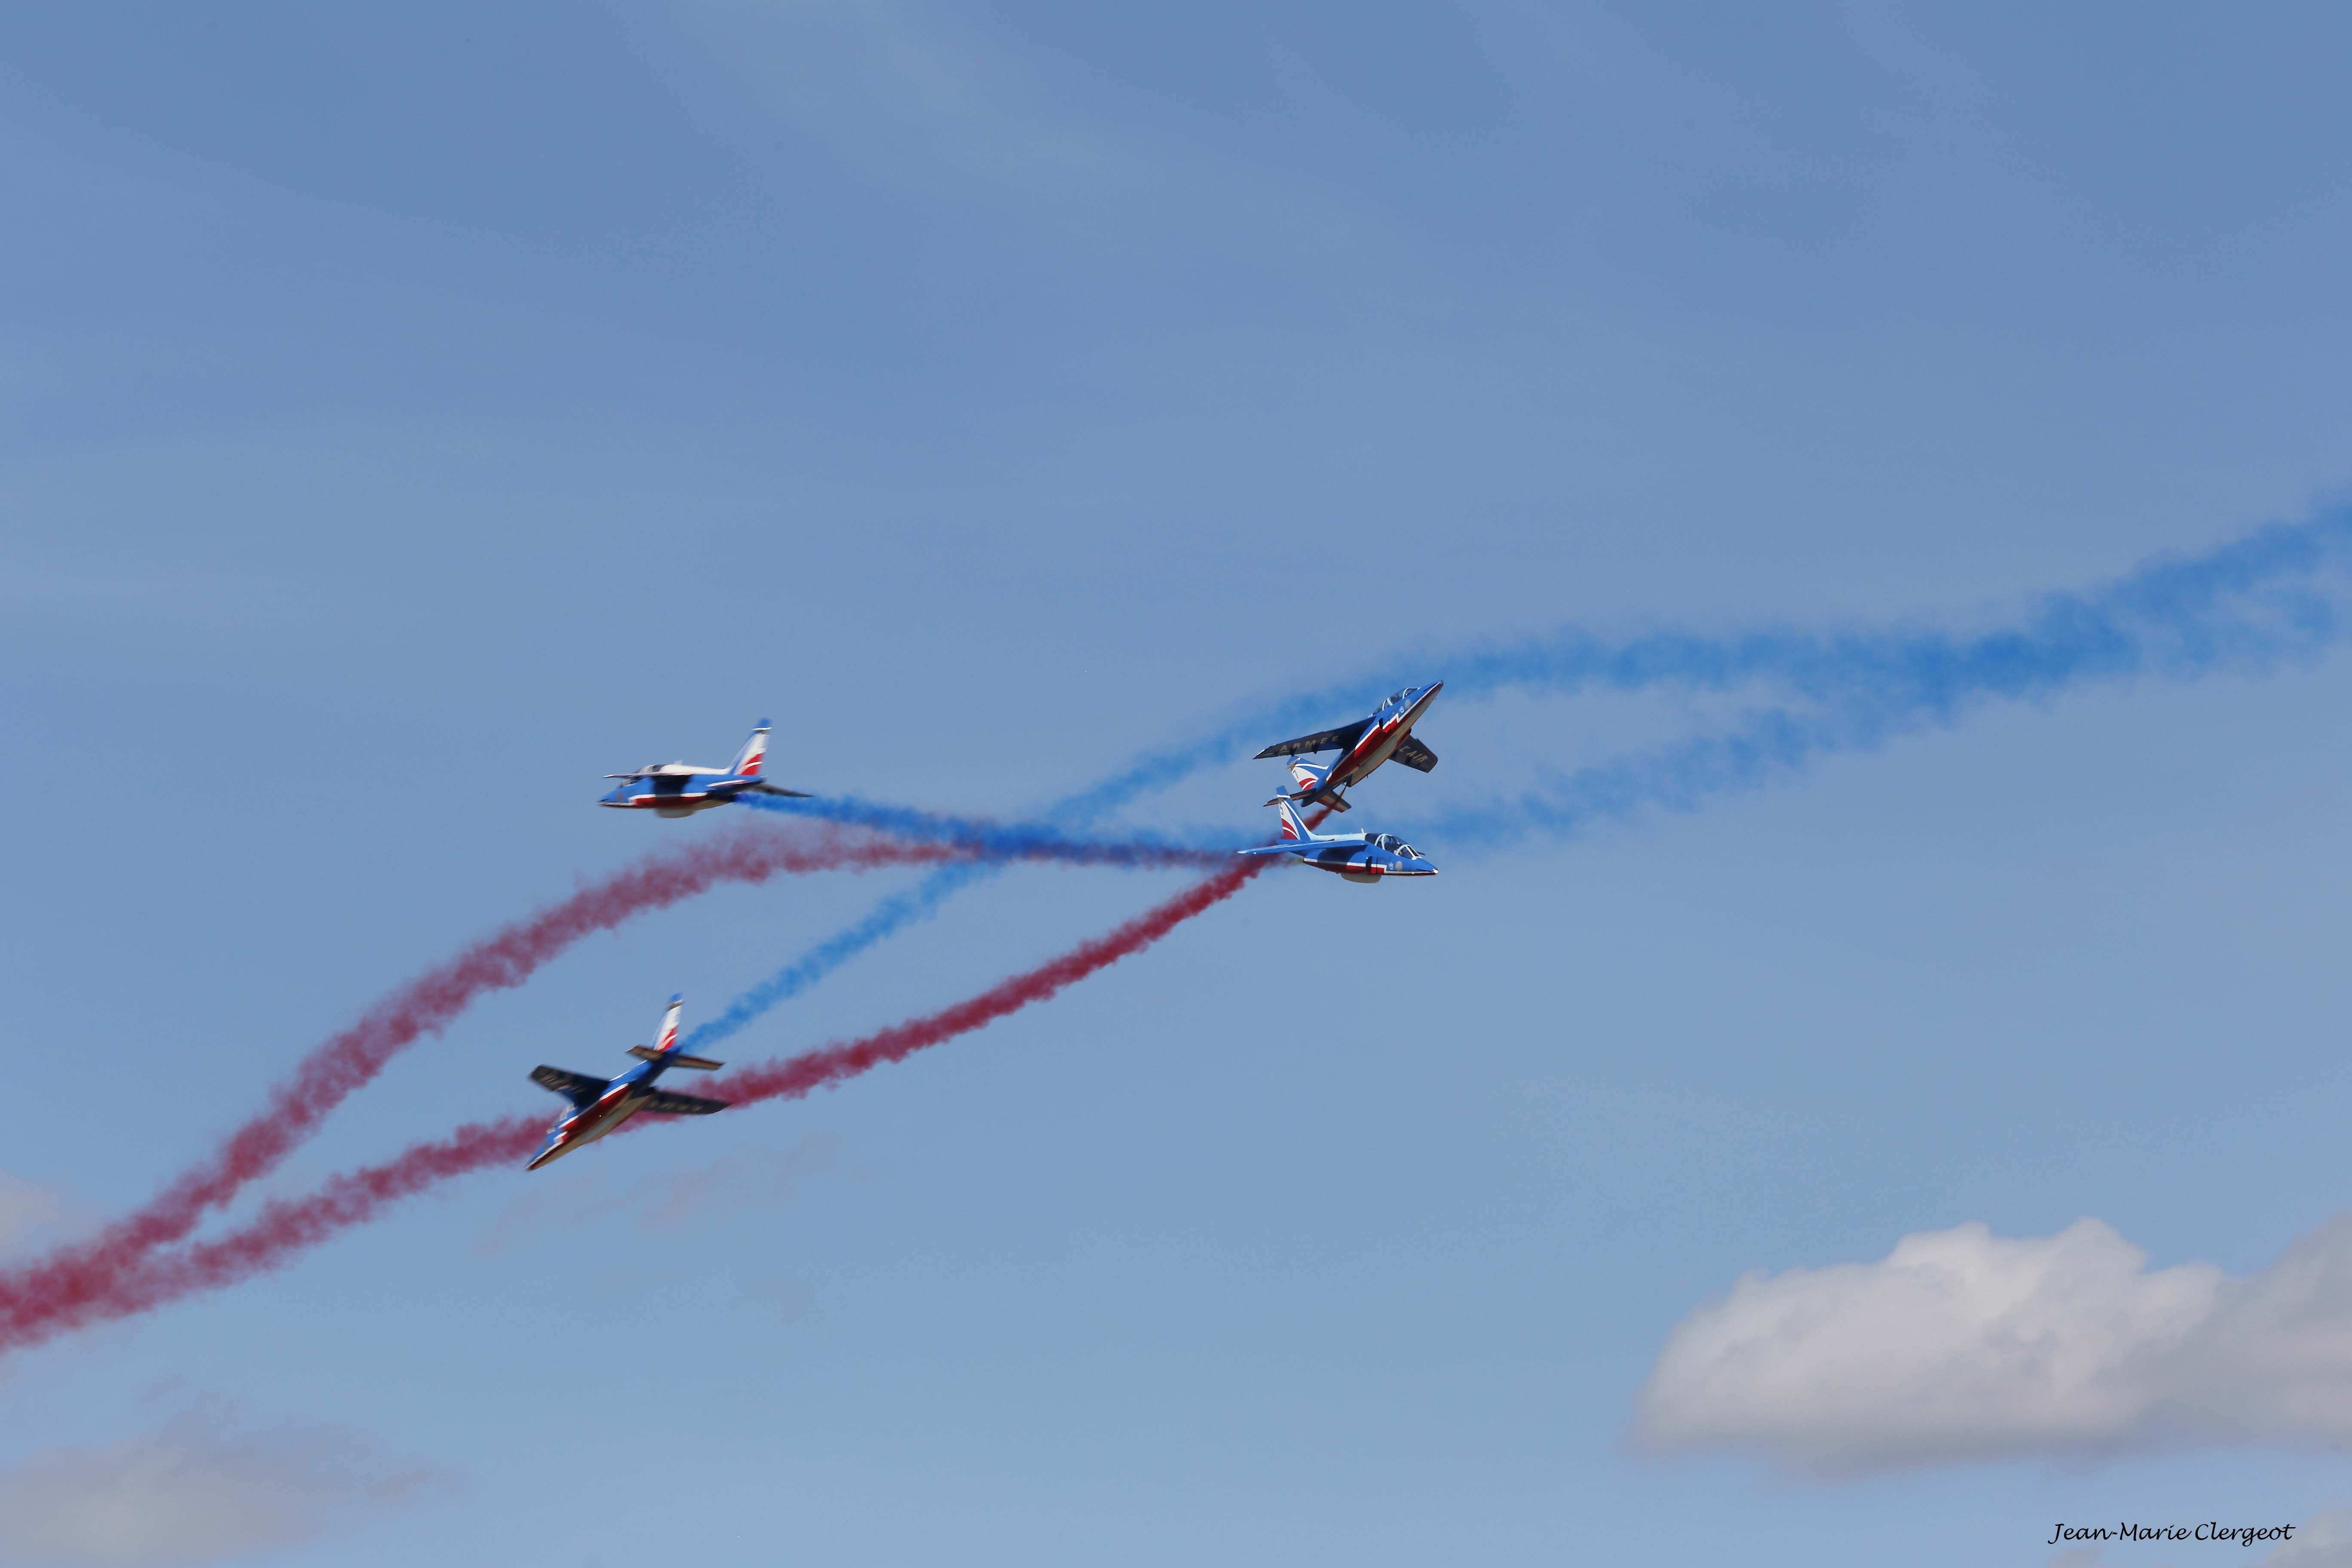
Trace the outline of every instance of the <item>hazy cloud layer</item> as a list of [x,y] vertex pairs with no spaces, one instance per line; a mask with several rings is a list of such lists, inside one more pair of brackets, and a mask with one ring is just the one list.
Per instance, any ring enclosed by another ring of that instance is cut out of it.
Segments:
[[601,1165],[576,1156],[551,1168],[552,1175],[506,1202],[475,1238],[471,1249],[479,1256],[499,1256],[558,1231],[591,1226],[609,1229],[626,1222],[641,1233],[660,1233],[792,1204],[810,1178],[847,1169],[839,1140],[814,1133],[783,1149],[744,1149],[705,1163],[617,1181]]
[[334,1427],[293,1426],[257,1428],[213,1409],[185,1415],[155,1430],[102,1448],[57,1448],[0,1472],[0,1563],[130,1565],[207,1562],[241,1556],[308,1539],[351,1512],[404,1504],[448,1479],[428,1467],[392,1458],[365,1436]]
[[688,35],[707,40],[715,61],[757,89],[763,100],[873,175],[907,177],[926,167],[1017,188],[1045,190],[1128,183],[1139,174],[1096,126],[1057,101],[1037,70],[1014,49],[941,12],[911,5],[822,2],[782,6],[709,4],[677,5],[670,13]]
[[2339,1446],[2352,1441],[2352,1215],[2329,1221],[2268,1268],[2239,1279],[2201,1262],[2149,1271],[2145,1255],[2105,1224],[2086,1217],[2049,1238],[1998,1238],[1979,1223],[1904,1237],[1884,1261],[1744,1277],[1725,1300],[1694,1311],[1671,1336],[1643,1393],[1637,1435],[1650,1447],[1745,1447],[1794,1468],[1832,1472],[2014,1456],[2242,1443]]
[[2317,1513],[2297,1529],[2296,1540],[2273,1549],[2259,1561],[2259,1568],[2352,1568],[2352,1510],[2336,1510]]
[[76,1216],[59,1188],[28,1182],[0,1172],[0,1257],[37,1247]]
[[1373,250],[1393,248],[1406,237],[1355,197],[1266,156],[1262,142],[1238,149],[1219,134],[1178,134],[1139,104],[1100,92],[1100,82],[1058,50],[1041,50],[1016,28],[982,26],[945,8],[878,0],[814,0],[779,5],[729,0],[679,0],[666,15],[752,101],[877,185],[954,199],[1030,203],[1057,216],[1056,244],[1086,247],[1150,242],[1184,250],[1246,250],[1259,267],[1293,249],[1308,258],[1340,256],[1358,268]]

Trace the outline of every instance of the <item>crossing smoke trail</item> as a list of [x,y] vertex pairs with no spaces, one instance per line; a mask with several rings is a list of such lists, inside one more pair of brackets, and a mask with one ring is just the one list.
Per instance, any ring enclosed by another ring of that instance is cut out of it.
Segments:
[[[31,1302],[96,1290],[143,1256],[185,1237],[205,1215],[278,1166],[341,1101],[371,1081],[403,1049],[440,1030],[486,991],[513,988],[582,938],[730,882],[759,883],[777,875],[924,865],[996,851],[973,844],[908,844],[827,825],[792,829],[740,831],[710,842],[647,858],[491,936],[393,993],[353,1025],[312,1051],[271,1093],[264,1110],[230,1134],[215,1152],[143,1205],[84,1242],[65,1246],[31,1263],[0,1271],[0,1335]],[[1160,846],[1064,840],[1026,848],[1029,858],[1087,864],[1199,868],[1229,864],[1228,857]]]
[[893,1063],[1052,995],[1160,939],[1180,924],[1230,898],[1270,863],[1253,858],[1206,879],[1108,933],[950,1008],[842,1045],[827,1047],[778,1062],[724,1074],[712,1083],[713,1095],[739,1104],[803,1096],[887,1063]]
[[[689,1033],[683,1047],[691,1053],[707,1050],[903,928],[935,912],[947,900],[989,876],[1001,861],[973,861],[938,868],[911,889],[888,896],[857,921],[824,940],[736,998]],[[792,799],[751,796],[746,804],[794,815],[820,815],[837,821],[919,837],[949,833],[963,843],[974,841],[963,829],[970,820],[939,816],[905,808],[877,806],[849,798]],[[983,824],[978,843],[1049,851],[1050,847],[1068,843],[1067,829],[1045,826]],[[1047,814],[1082,828],[1105,812],[1086,809],[1083,796],[1057,805]],[[1138,847],[1160,840],[1139,840]]]
[[[2023,627],[1966,639],[1933,635],[1820,638],[1780,633],[1741,644],[1740,668],[1774,670],[1782,682],[1820,702],[1813,711],[1766,710],[1725,734],[1703,737],[1642,756],[1546,778],[1502,802],[1399,823],[1413,838],[1466,850],[1501,849],[1536,836],[1572,837],[1600,818],[1623,818],[1646,806],[1689,811],[1714,795],[1758,785],[1826,755],[1872,750],[1902,734],[1952,723],[1983,700],[2032,700],[2088,681],[2156,674],[2184,681],[2231,669],[2262,672],[2284,660],[2315,658],[2342,637],[2340,607],[2318,579],[2352,544],[2352,513],[2309,524],[2270,529],[2190,562],[2156,563],[2096,594],[2053,596]],[[1626,665],[1664,664],[1696,675],[1728,647],[1663,637],[1617,650]],[[1548,667],[1548,656],[1523,652],[1472,667],[1472,679],[1528,680]]]
[[[54,1276],[16,1297],[0,1328],[0,1351],[27,1348],[71,1330],[145,1311],[190,1294],[220,1289],[275,1268],[340,1232],[373,1220],[388,1205],[456,1176],[526,1158],[544,1132],[545,1118],[520,1116],[462,1127],[446,1138],[415,1145],[385,1163],[336,1176],[307,1197],[269,1202],[250,1225],[226,1236],[169,1253],[151,1253],[110,1275]],[[1267,864],[1255,858],[1221,871],[1109,932],[949,1008],[852,1040],[722,1076],[710,1091],[740,1106],[771,1100],[799,1098],[957,1037],[1041,1001],[1160,940],[1179,925],[1233,896]]]
[[970,851],[974,858],[999,860],[1042,858],[1081,860],[1092,864],[1144,865],[1163,864],[1212,847],[1202,843],[1181,843],[1154,835],[1129,835],[1115,842],[1073,838],[1065,828],[1044,823],[1002,823],[948,816],[846,796],[782,797],[749,795],[743,803],[763,811],[862,828],[909,840],[948,843]]
[[796,960],[734,998],[728,1005],[690,1031],[682,1047],[689,1054],[706,1054],[711,1046],[730,1037],[784,1001],[813,985],[844,963],[905,926],[931,913],[948,898],[992,872],[992,868],[979,862],[941,867],[930,872],[913,889],[886,898],[858,921],[820,942]]
[[1939,631],[1819,634],[1774,629],[1719,637],[1668,631],[1612,640],[1574,627],[1517,643],[1413,650],[1387,661],[1390,670],[1261,707],[1192,742],[1145,755],[1127,769],[1055,807],[1055,820],[1095,822],[1126,800],[1181,781],[1202,768],[1248,755],[1272,736],[1365,711],[1404,676],[1445,679],[1448,702],[1518,689],[1564,696],[1596,688],[1628,692],[1668,687],[1717,692],[1769,684],[1797,697],[1883,715],[1946,713],[1975,696],[2041,696],[2088,679],[2152,673],[2189,679],[2230,667],[2257,668],[2341,639],[2340,608],[2352,554],[2352,509],[2337,509],[2300,522],[2268,525],[2197,555],[2154,560],[2096,589],[2043,595],[2017,625],[1972,637]]
[[39,1260],[0,1272],[0,1327],[10,1322],[26,1301],[93,1288],[144,1254],[185,1237],[205,1215],[282,1162],[341,1101],[377,1076],[392,1058],[426,1034],[436,1033],[482,993],[520,985],[538,968],[585,936],[729,881],[759,882],[781,872],[878,867],[944,858],[950,852],[932,846],[911,857],[909,847],[835,831],[807,835],[743,835],[648,858],[468,948],[390,994],[350,1027],[313,1050],[272,1092],[264,1110],[229,1135],[215,1152],[147,1203],[87,1241],[60,1247]]
[[[1445,677],[1449,701],[1522,689],[1565,696],[1592,688],[1628,692],[1664,686],[1717,692],[1771,684],[1832,710],[1825,716],[1770,710],[1731,732],[1549,781],[1490,807],[1391,823],[1431,847],[1498,848],[1537,834],[1571,836],[1598,819],[1624,818],[1644,805],[1685,810],[1709,795],[1754,785],[1832,751],[1865,749],[1912,725],[1953,721],[1972,700],[2041,698],[2084,680],[2155,673],[2183,679],[2317,652],[2340,637],[2335,582],[2352,546],[2352,512],[2337,511],[2302,523],[2272,525],[2192,558],[2156,561],[2092,592],[2048,595],[2018,625],[1970,637],[1936,631],[1816,635],[1783,630],[1717,637],[1666,632],[1611,641],[1574,628],[1523,643],[1418,653],[1398,666]],[[1192,742],[1146,755],[1123,772],[1047,808],[1048,826],[1003,826],[1045,836],[1093,826],[1131,798],[1172,785],[1202,769],[1246,756],[1270,737],[1369,709],[1393,681],[1394,674],[1352,681],[1262,708]],[[788,964],[694,1031],[694,1047],[712,1046],[991,874],[986,865],[942,867]],[[906,813],[891,830],[928,837],[956,819]]]
[[1401,822],[1402,835],[1421,842],[1492,850],[1538,834],[1572,839],[1600,823],[1633,821],[1653,811],[1693,812],[1717,797],[1762,788],[1777,776],[1797,773],[1816,757],[1874,744],[1884,731],[1848,721],[1770,709],[1737,727],[1546,780],[1504,804]]
[[2024,700],[2085,681],[2151,673],[2189,680],[2229,668],[2258,668],[2339,641],[2345,569],[2352,551],[2352,511],[2335,511],[2303,523],[2272,525],[2193,558],[2154,561],[2098,590],[2045,595],[2020,624],[1973,637],[1940,632],[1853,632],[1826,636],[1780,630],[1716,638],[1665,632],[1612,643],[1572,629],[1549,638],[1434,657],[1449,670],[1448,694],[1534,689],[1560,694],[1595,686],[1629,691],[1664,685],[1717,691],[1761,682],[1881,722],[1948,715],[1969,700],[1989,696]]
[[[1455,699],[1517,688],[1566,693],[1597,686],[1625,691],[1664,685],[1719,690],[1768,681],[1830,709],[1827,717],[1769,713],[1739,733],[1557,781],[1485,812],[1464,813],[1415,828],[1423,838],[1498,844],[1532,831],[1570,832],[1598,816],[1623,815],[1643,800],[1669,805],[1753,782],[1829,750],[1870,745],[1906,726],[1949,720],[1973,700],[2044,697],[2082,680],[2155,672],[2181,679],[2318,651],[2340,637],[2334,572],[2352,542],[2352,513],[2332,513],[2305,523],[2269,527],[2200,556],[2150,564],[2096,592],[2049,596],[2019,626],[1970,638],[1936,632],[1818,636],[1776,631],[1720,639],[1666,633],[1612,642],[1574,630],[1525,644],[1418,656],[1414,668],[1445,674]],[[458,984],[459,994],[412,1028],[390,1002],[310,1058],[272,1102],[289,1114],[248,1122],[215,1159],[91,1242],[0,1277],[0,1334],[19,1286],[37,1271],[130,1258],[185,1236],[200,1215],[269,1167],[405,1043],[443,1026],[480,990],[519,983],[540,958],[508,979]],[[1370,705],[1388,680],[1353,682],[1261,710],[1192,743],[1156,753],[1053,809],[1058,822],[1093,823],[1131,798],[1243,753],[1267,735]],[[893,830],[922,838],[938,862],[972,861],[993,853],[1116,864],[1180,864],[1190,850],[1153,841],[1115,849],[1066,837],[1066,830],[899,813]],[[804,956],[696,1034],[702,1041],[734,1030],[985,874],[980,865],[950,864]],[[905,847],[903,865],[927,858],[919,847]],[[710,881],[639,907],[692,895]],[[893,812],[850,802],[848,811]],[[355,1054],[325,1061],[341,1045]]]

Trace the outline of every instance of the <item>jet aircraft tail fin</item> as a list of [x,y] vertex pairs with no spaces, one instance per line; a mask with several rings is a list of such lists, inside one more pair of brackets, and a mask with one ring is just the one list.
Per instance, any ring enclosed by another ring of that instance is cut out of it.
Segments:
[[1294,788],[1268,800],[1268,805],[1286,798],[1295,801],[1312,801],[1317,798],[1331,771],[1333,763],[1318,763],[1303,759],[1295,759],[1287,764],[1287,770],[1294,783]]
[[1306,842],[1314,837],[1301,818],[1295,804],[1286,797],[1277,797],[1276,803],[1279,809],[1280,821],[1279,837],[1284,843]]
[[725,1065],[716,1059],[684,1054],[678,1050],[678,1021],[682,1008],[682,994],[674,994],[666,1008],[656,1042],[651,1046],[640,1045],[630,1047],[629,1054],[643,1060],[661,1062],[667,1066],[714,1071]]
[[1344,797],[1335,791],[1326,787],[1326,783],[1336,763],[1318,763],[1300,759],[1288,763],[1288,770],[1297,785],[1296,789],[1269,799],[1265,804],[1274,805],[1278,800],[1318,805],[1331,812],[1344,812],[1349,808]]
[[731,764],[731,772],[734,775],[757,777],[761,773],[771,731],[768,720],[762,719]]

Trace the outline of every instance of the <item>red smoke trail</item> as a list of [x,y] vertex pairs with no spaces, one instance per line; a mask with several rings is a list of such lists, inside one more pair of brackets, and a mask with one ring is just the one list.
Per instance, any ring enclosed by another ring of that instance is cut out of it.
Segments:
[[739,1070],[713,1080],[711,1094],[739,1105],[782,1098],[798,1098],[961,1035],[1054,994],[1159,939],[1183,921],[1230,898],[1269,862],[1254,858],[1207,879],[1106,935],[1084,944],[1034,970],[1013,977],[971,998],[935,1014],[890,1027],[858,1040],[821,1048],[768,1065]]
[[152,1251],[184,1237],[205,1214],[278,1165],[342,1100],[373,1079],[395,1055],[428,1033],[437,1033],[485,992],[516,986],[581,938],[729,882],[760,883],[775,875],[898,866],[969,858],[958,846],[903,844],[862,832],[826,827],[816,830],[751,830],[646,858],[484,940],[390,994],[352,1026],[313,1050],[271,1094],[266,1108],[154,1198],[88,1241],[61,1247],[40,1260],[0,1272],[0,1333],[63,1300],[102,1295],[118,1274]]
[[[15,1296],[0,1326],[0,1350],[24,1348],[80,1326],[137,1313],[197,1291],[219,1289],[278,1266],[296,1253],[374,1217],[385,1205],[457,1175],[526,1158],[543,1133],[546,1117],[518,1117],[462,1127],[446,1139],[416,1145],[383,1163],[332,1178],[310,1197],[269,1202],[249,1226],[170,1255],[130,1258],[111,1275],[58,1273]],[[1255,858],[1221,872],[1094,941],[947,1009],[845,1043],[724,1076],[712,1089],[739,1104],[804,1095],[952,1038],[1042,1000],[1160,939],[1177,925],[1231,897],[1269,863]]]

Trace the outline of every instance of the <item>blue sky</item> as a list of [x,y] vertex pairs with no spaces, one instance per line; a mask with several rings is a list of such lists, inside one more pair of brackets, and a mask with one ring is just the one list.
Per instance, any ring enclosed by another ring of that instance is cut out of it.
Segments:
[[[454,947],[654,846],[716,829],[593,810],[600,774],[659,757],[719,763],[767,714],[780,780],[951,812],[1023,812],[1295,691],[1444,678],[1417,654],[1546,633],[2000,626],[2067,589],[2341,501],[2352,475],[2343,17],[2329,8],[1187,7],[735,5],[70,7],[0,19],[0,731],[18,792],[3,928],[19,1041],[0,1134],[0,1244],[26,1251],[146,1197],[309,1047]],[[2203,679],[2093,682],[1571,840],[1449,855],[1433,883],[1368,890],[1286,872],[1045,1006],[805,1103],[762,1107],[446,1188],[261,1280],[0,1361],[0,1551],[31,1562],[1331,1563],[2045,1563],[2053,1520],[2319,1521],[2352,1504],[2338,1431],[2265,1388],[2341,1389],[2325,1268],[2280,1328],[2277,1259],[2341,1214],[2352,668],[2326,654]],[[677,989],[692,1023],[913,879],[898,873],[729,889],[590,942],[403,1059],[270,1184],[286,1193],[478,1114],[552,1110],[530,1066],[615,1067]],[[949,1003],[1174,892],[1174,876],[1033,868],[998,877],[729,1042],[759,1060]],[[1425,727],[1440,769],[1371,779],[1349,826],[1404,825],[1748,715],[1757,695],[1444,698]],[[2043,1271],[2035,1342],[2105,1369],[2052,1395],[1974,1362],[1981,1322],[1875,1293],[1899,1240],[1975,1224]],[[1759,1273],[1837,1342],[1789,1338],[1759,1393],[1684,1352],[1765,1299],[1730,1294]],[[1262,832],[1265,763],[1210,770],[1120,819]],[[2146,1255],[2146,1268],[2054,1241],[2087,1215]],[[2218,1548],[2109,1548],[2085,1563],[2199,1563]]]

